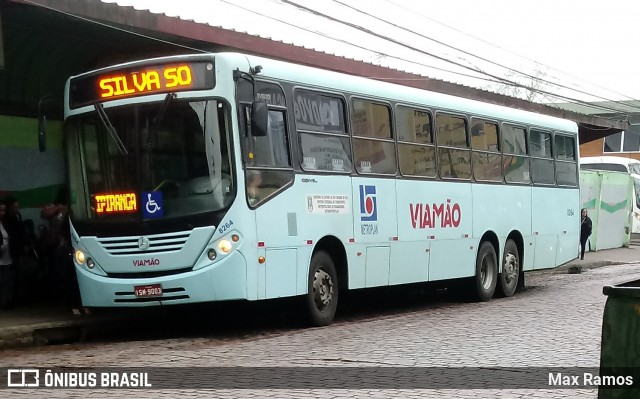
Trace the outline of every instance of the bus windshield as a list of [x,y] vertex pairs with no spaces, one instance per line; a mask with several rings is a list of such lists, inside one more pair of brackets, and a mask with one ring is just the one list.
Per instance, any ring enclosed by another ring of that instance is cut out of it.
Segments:
[[[230,159],[228,110],[222,102],[173,100],[169,97],[163,102],[132,105],[106,109],[101,117],[98,111],[71,117],[66,121],[69,155],[71,189],[76,195],[71,207],[73,220],[89,220],[109,222],[133,222],[151,219],[174,219],[184,216],[220,210],[231,203],[234,193]],[[147,197],[153,207],[145,209]]]

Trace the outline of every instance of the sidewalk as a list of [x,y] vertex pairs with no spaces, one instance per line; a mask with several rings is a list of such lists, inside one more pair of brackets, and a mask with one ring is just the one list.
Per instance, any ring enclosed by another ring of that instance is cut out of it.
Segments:
[[[83,339],[87,329],[104,327],[116,323],[125,323],[130,322],[140,316],[140,309],[112,309],[88,315],[75,315],[70,308],[40,305],[38,306],[26,306],[0,312],[0,349],[11,347],[30,345],[42,345],[65,342],[74,342]],[[554,269],[548,269],[540,272],[553,273],[563,273],[582,272],[592,268],[618,264],[640,263],[640,245],[630,247],[605,250],[585,254],[585,260],[575,260]],[[151,313],[148,307],[143,313]]]
[[75,314],[70,307],[40,305],[28,305],[8,310],[0,310],[0,350],[7,348],[21,346],[44,345],[56,343],[74,342],[83,339],[87,328],[99,328],[110,323],[119,323],[124,322],[129,318],[134,317],[135,313],[125,309],[121,310],[115,309],[94,314]]
[[550,269],[550,271],[560,273],[565,273],[569,271],[569,269],[577,267],[582,269],[584,271],[596,267],[619,264],[640,263],[640,246],[631,245],[630,247],[617,248],[585,253],[584,260],[576,259],[554,269]]

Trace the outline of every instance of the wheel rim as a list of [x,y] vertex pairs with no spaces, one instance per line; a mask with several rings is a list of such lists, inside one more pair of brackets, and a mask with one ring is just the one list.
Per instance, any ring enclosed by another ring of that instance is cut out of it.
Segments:
[[490,289],[494,278],[494,270],[493,263],[490,255],[485,255],[482,260],[480,274],[481,284],[483,289],[486,290]]
[[325,310],[330,303],[333,299],[333,282],[331,276],[327,273],[320,267],[314,274],[313,289],[313,296],[316,307],[321,311]]
[[517,280],[519,271],[519,266],[517,257],[512,253],[506,253],[503,268],[503,273],[506,284],[510,286],[514,284]]

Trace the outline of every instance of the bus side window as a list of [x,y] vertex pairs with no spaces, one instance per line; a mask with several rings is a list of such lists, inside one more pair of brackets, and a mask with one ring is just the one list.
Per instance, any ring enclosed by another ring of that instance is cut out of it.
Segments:
[[530,133],[531,167],[532,177],[534,184],[555,184],[555,177],[554,162],[552,152],[552,136],[550,132],[545,132],[531,129]]
[[[247,133],[247,148],[244,150],[247,151],[247,165],[258,167],[291,167],[289,149],[284,111],[276,110],[269,110],[269,119],[267,135],[259,137],[252,136]],[[244,115],[245,119],[246,132],[251,132],[250,120],[249,116],[250,108],[246,106]]]
[[[346,129],[346,116],[344,100],[334,95],[304,90],[295,90],[294,95],[294,111],[295,125],[299,139],[301,157],[300,162],[302,169],[306,171],[318,171],[342,173],[350,173],[352,168],[351,142]],[[311,104],[312,108],[322,109],[322,116],[307,111],[304,104]]]
[[437,141],[438,147],[440,175],[442,178],[465,179],[471,179],[471,152],[469,148],[467,132],[467,123],[464,118],[445,114],[438,114],[436,117]]
[[505,181],[508,183],[530,184],[530,161],[527,150],[526,141],[526,132],[524,128],[504,124],[501,129],[502,137],[503,164]]
[[293,173],[291,169],[291,158],[289,152],[289,143],[287,133],[286,116],[284,110],[279,110],[270,109],[267,135],[259,137],[248,136],[247,170],[245,175],[247,200],[250,206],[255,206],[274,194],[293,179]]
[[437,176],[436,165],[436,152],[432,134],[431,119],[431,114],[426,111],[413,109],[399,105],[396,109],[396,128],[398,139],[398,149],[400,170],[403,175],[433,178]]
[[246,165],[254,165],[253,156],[253,143],[250,139],[251,125],[251,120],[250,116],[251,110],[250,106],[246,105],[240,105],[241,113],[240,111],[241,117],[240,124],[241,122],[243,127],[241,136],[243,160]]
[[575,138],[559,134],[555,134],[556,162],[556,177],[559,185],[573,186],[577,186],[578,182],[577,162],[575,155]]
[[396,168],[395,146],[391,131],[391,115],[389,107],[385,105],[362,100],[352,100],[351,124],[354,137],[353,141],[355,165],[358,173],[396,174]]
[[471,133],[473,172],[476,180],[481,181],[493,181],[497,182],[502,181],[502,161],[499,149],[498,130],[498,124],[480,120],[473,120]]

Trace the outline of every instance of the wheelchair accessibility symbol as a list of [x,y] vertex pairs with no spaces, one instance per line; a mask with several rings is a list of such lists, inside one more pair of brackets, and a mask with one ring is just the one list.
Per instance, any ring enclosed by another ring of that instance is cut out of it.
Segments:
[[146,219],[162,217],[163,215],[163,208],[162,191],[154,191],[152,192],[143,192],[143,217]]

